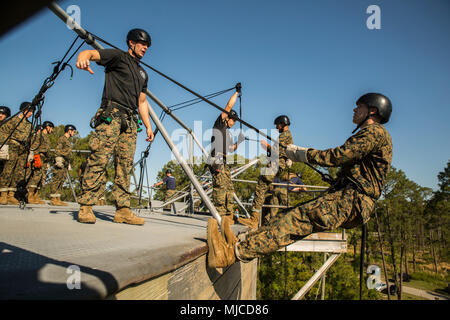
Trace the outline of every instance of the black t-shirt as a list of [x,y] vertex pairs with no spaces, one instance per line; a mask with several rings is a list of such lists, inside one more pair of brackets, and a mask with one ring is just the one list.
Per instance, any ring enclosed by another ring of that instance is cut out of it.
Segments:
[[141,92],[146,92],[148,81],[148,76],[145,70],[140,65],[138,59],[133,57],[127,52],[115,49],[101,49],[97,51],[100,53],[100,61],[96,63],[105,67],[105,84],[102,99],[102,105],[105,105],[107,100],[111,100],[135,111],[138,107],[139,96]]
[[219,153],[225,156],[227,153],[232,151],[233,142],[231,134],[228,129],[225,122],[220,115],[215,122],[213,127],[213,131],[211,139],[211,155],[214,157]]

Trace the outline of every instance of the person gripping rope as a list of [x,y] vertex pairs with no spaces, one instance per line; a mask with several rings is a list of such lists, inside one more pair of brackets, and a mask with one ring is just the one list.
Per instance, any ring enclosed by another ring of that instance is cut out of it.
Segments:
[[115,179],[112,193],[115,200],[116,211],[114,217],[114,222],[138,225],[143,225],[145,220],[134,215],[130,209],[131,200],[130,185],[130,177],[136,146],[138,122],[137,112],[146,128],[146,141],[152,141],[154,137],[150,122],[148,104],[146,93],[148,82],[148,75],[139,63],[152,43],[150,36],[144,29],[133,29],[128,32],[126,41],[128,48],[127,52],[115,49],[86,50],[79,53],[76,64],[77,68],[93,73],[89,63],[94,60],[97,64],[105,67],[105,84],[103,92],[101,105],[90,124],[96,129],[89,142],[91,153],[87,161],[87,165],[81,185],[81,194],[78,200],[80,207],[78,215],[78,223],[95,223],[96,219],[91,207],[96,204],[106,184],[106,166],[113,153],[115,158]]
[[378,93],[369,93],[360,97],[356,103],[357,107],[353,109],[353,121],[360,130],[349,138],[342,146],[325,150],[301,147],[291,144],[286,147],[286,156],[293,161],[328,167],[341,167],[336,180],[327,193],[313,200],[296,207],[285,210],[278,218],[271,220],[269,224],[253,232],[247,233],[240,241],[235,237],[226,221],[221,223],[222,234],[219,232],[217,222],[213,219],[208,220],[207,232],[208,244],[208,264],[210,268],[226,267],[232,264],[237,260],[247,262],[255,258],[270,254],[298,240],[302,239],[312,233],[332,230],[341,227],[348,229],[353,228],[369,221],[375,209],[375,202],[379,197],[386,182],[386,178],[391,166],[393,148],[390,134],[383,125],[389,121],[392,110],[392,104],[386,96]]
[[211,139],[211,152],[208,160],[208,164],[212,177],[212,201],[220,216],[227,217],[233,220],[234,208],[234,189],[232,181],[230,168],[226,160],[226,155],[236,150],[239,144],[245,140],[244,136],[241,131],[236,143],[233,144],[231,133],[227,130],[233,127],[238,116],[236,112],[232,109],[241,90],[240,83],[236,87],[236,92],[231,96],[226,105],[225,109],[229,114],[222,112],[216,120],[213,127],[213,133]]

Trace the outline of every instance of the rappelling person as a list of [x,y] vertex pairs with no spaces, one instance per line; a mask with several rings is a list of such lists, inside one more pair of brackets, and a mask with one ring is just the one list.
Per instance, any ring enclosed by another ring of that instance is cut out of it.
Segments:
[[19,201],[15,197],[15,193],[17,190],[18,183],[26,179],[26,163],[29,150],[27,147],[28,138],[32,131],[32,124],[28,119],[33,115],[34,109],[30,102],[23,102],[19,108],[21,112],[0,127],[0,146],[3,145],[8,151],[8,155],[4,165],[3,171],[0,177],[0,204],[11,204],[18,205]]
[[29,204],[45,204],[45,202],[40,199],[39,192],[45,181],[47,168],[49,161],[51,145],[49,135],[53,133],[54,125],[51,121],[44,121],[41,127],[32,138],[31,149],[32,150],[29,156],[29,161],[31,168],[31,175],[27,184],[28,194],[27,200]]
[[72,142],[69,140],[78,132],[75,126],[71,124],[67,124],[64,129],[64,134],[58,139],[57,144],[55,149],[55,153],[54,164],[52,174],[52,181],[50,187],[50,199],[51,197],[50,203],[51,205],[60,206],[67,206],[68,204],[60,199],[61,195],[60,193],[62,189],[63,185],[66,180],[68,172],[70,169],[70,162],[72,158]]
[[231,230],[227,220],[222,220],[221,234],[218,229],[217,221],[211,217],[208,221],[207,234],[209,251],[208,256],[208,267],[226,267],[237,261],[248,262],[255,258],[270,254],[294,242],[302,239],[312,233],[332,230],[340,227],[350,229],[368,222],[375,209],[375,202],[380,196],[386,180],[391,165],[393,148],[390,134],[383,125],[389,121],[392,110],[391,101],[384,95],[377,93],[369,93],[360,97],[356,102],[356,106],[353,110],[353,123],[358,124],[355,130],[360,129],[357,133],[353,135],[341,146],[325,150],[319,150],[297,146],[292,144],[287,146],[286,155],[291,161],[302,162],[327,167],[341,167],[336,180],[327,193],[313,200],[296,207],[285,210],[282,216],[273,220],[266,226],[246,235],[243,239],[238,241]]
[[[292,163],[292,161],[288,160],[285,149],[288,145],[293,143],[292,135],[289,129],[290,123],[290,119],[285,115],[280,115],[274,120],[274,124],[279,133],[278,144],[275,146],[276,150],[271,150],[273,149],[264,139],[261,142],[262,147],[270,153],[274,152],[278,154],[277,163],[269,162],[269,167],[259,176],[252,205],[252,210],[250,218],[238,218],[238,222],[254,229],[258,228],[261,219],[262,211],[262,207],[264,203],[266,194],[269,190],[271,184],[276,176],[281,182],[289,179],[288,175],[289,171],[288,170]],[[283,199],[282,205],[287,205],[287,200]]]
[[151,36],[143,29],[133,29],[128,32],[126,40],[128,48],[127,52],[115,49],[86,50],[79,53],[76,64],[77,68],[93,73],[89,63],[94,60],[97,64],[105,67],[105,83],[101,105],[91,122],[95,130],[89,141],[89,146],[91,153],[87,161],[87,167],[81,184],[81,196],[77,199],[80,206],[78,221],[82,223],[95,223],[96,219],[92,209],[100,196],[106,183],[106,167],[109,160],[114,153],[115,161],[115,179],[112,193],[115,200],[116,211],[113,222],[137,225],[143,225],[145,220],[134,215],[130,209],[130,173],[132,168],[136,145],[138,124],[137,112],[146,128],[146,141],[152,141],[154,137],[149,116],[148,102],[146,96],[148,81],[148,75],[139,63],[151,45]]
[[232,136],[229,130],[235,123],[238,118],[236,111],[232,110],[241,91],[241,86],[239,82],[236,86],[236,91],[229,99],[225,108],[226,112],[222,112],[216,120],[213,127],[213,131],[211,139],[211,150],[208,162],[209,167],[212,177],[212,201],[220,216],[233,220],[234,208],[234,189],[231,177],[230,167],[227,163],[226,157],[228,153],[234,152],[237,148],[239,144],[245,140],[244,136],[241,131],[238,137],[237,142],[233,144]]

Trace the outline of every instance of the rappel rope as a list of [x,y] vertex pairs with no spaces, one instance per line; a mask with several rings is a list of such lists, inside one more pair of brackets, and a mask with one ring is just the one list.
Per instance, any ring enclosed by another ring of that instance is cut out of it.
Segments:
[[[219,110],[229,115],[231,113],[227,111],[213,102],[203,96],[188,88],[182,84],[149,65],[142,61],[138,61],[143,65],[180,87],[194,95],[198,98],[214,107]],[[86,31],[86,35],[82,38],[86,41],[91,41],[91,42],[95,39],[113,48],[124,51],[96,35]],[[240,118],[236,119],[236,120],[255,131],[269,140],[272,141],[272,138],[252,125],[248,123]]]

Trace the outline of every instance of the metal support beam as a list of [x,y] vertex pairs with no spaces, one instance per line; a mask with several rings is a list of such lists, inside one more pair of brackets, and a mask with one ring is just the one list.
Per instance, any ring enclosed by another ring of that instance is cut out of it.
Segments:
[[301,289],[292,299],[293,300],[299,300],[303,298],[307,293],[315,284],[328,270],[335,262],[339,257],[341,254],[339,253],[337,254],[332,254],[328,259],[316,273],[310,279]]

